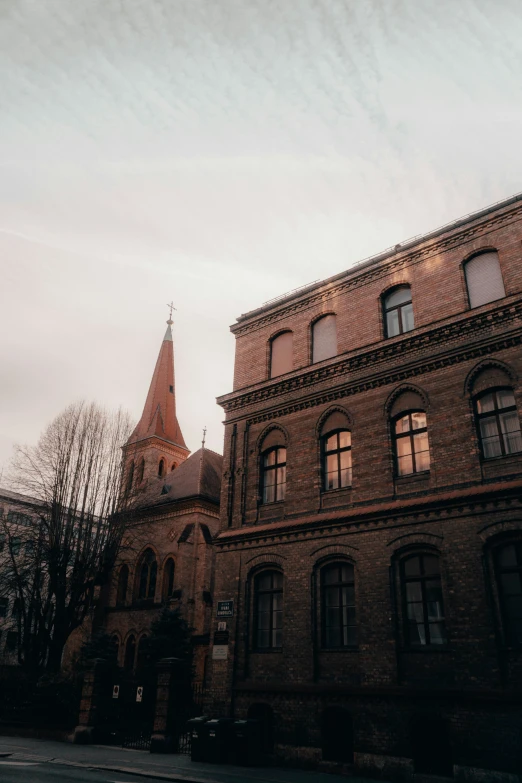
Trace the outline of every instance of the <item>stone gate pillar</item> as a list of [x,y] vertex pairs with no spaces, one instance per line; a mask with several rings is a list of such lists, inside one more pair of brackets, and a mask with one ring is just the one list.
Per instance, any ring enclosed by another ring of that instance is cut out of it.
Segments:
[[79,723],[74,732],[73,743],[87,744],[93,741],[93,734],[101,719],[102,715],[103,704],[107,697],[104,691],[106,684],[106,676],[108,669],[108,663],[102,659],[95,659],[92,663],[92,667],[85,672],[80,703],[79,718]]
[[159,753],[172,752],[174,739],[169,724],[169,710],[173,705],[175,697],[175,686],[179,680],[182,663],[179,658],[163,658],[156,664],[157,674],[157,681],[156,700],[153,729],[150,751],[152,753]]

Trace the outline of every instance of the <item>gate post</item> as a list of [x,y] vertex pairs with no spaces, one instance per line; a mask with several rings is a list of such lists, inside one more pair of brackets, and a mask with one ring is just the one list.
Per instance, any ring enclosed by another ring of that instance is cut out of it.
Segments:
[[173,738],[170,734],[169,729],[169,706],[172,700],[173,691],[181,663],[180,659],[174,657],[172,658],[163,658],[156,664],[157,674],[157,683],[156,700],[153,730],[150,749],[150,753],[161,753],[172,752],[173,748]]
[[79,718],[79,723],[74,732],[73,742],[79,744],[90,744],[93,740],[93,734],[100,721],[105,696],[104,689],[108,664],[104,659],[93,659],[91,668],[85,672],[80,703]]

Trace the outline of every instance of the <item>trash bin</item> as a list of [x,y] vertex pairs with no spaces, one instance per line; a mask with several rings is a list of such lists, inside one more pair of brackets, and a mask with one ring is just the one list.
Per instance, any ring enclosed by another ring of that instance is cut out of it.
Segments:
[[209,720],[209,716],[199,716],[188,721],[187,724],[188,731],[190,732],[191,744],[191,761],[206,761],[205,753],[206,745],[206,735],[204,729],[204,724]]
[[204,741],[204,761],[223,764],[228,762],[233,738],[233,723],[231,719],[224,718],[210,720],[203,724],[205,738]]
[[260,721],[253,719],[239,720],[234,722],[234,755],[235,763],[242,766],[259,766],[261,763],[262,750],[261,745],[261,726]]

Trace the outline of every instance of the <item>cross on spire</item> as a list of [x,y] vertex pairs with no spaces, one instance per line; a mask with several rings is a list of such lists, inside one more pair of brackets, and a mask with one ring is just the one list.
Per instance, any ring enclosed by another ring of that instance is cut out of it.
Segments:
[[176,309],[173,304],[173,301],[170,302],[172,303],[167,303],[168,308],[169,306],[170,312],[169,319],[167,322],[167,324],[171,325],[173,324],[172,317],[173,310],[177,310]]
[[206,436],[207,431],[206,424],[203,430],[203,433],[202,448],[205,448]]

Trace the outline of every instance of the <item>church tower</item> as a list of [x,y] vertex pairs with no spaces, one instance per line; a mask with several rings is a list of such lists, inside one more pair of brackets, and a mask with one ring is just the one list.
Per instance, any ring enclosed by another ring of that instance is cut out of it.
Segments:
[[172,327],[173,322],[170,316],[160,350],[141,418],[125,446],[125,491],[139,491],[145,488],[152,480],[164,477],[187,459],[190,453],[185,443],[176,415],[176,408]]

